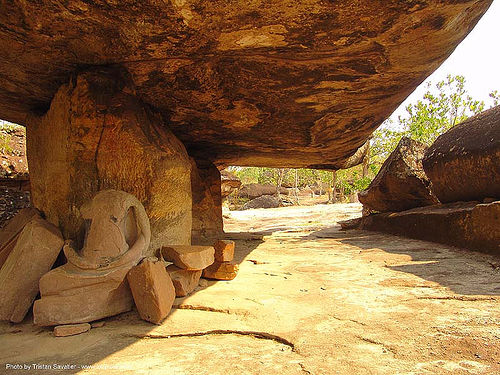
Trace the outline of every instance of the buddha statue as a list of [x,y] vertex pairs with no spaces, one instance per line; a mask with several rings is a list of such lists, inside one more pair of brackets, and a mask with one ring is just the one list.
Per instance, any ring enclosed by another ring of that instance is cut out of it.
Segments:
[[149,220],[142,204],[131,194],[115,190],[105,190],[96,194],[92,200],[82,206],[80,211],[85,223],[85,233],[82,250],[75,250],[73,241],[66,241],[63,250],[67,259],[67,263],[46,273],[40,280],[40,299],[35,302],[33,309],[34,323],[43,326],[88,322],[128,311],[133,307],[133,299],[126,278],[128,271],[144,257],[149,245],[151,236]]

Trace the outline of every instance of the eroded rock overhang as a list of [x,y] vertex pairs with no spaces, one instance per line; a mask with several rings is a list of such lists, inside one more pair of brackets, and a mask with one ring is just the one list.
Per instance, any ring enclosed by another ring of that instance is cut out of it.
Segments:
[[67,82],[74,73],[97,65],[116,66],[129,72],[139,98],[163,114],[166,124],[184,144],[192,156],[218,164],[257,165],[284,167],[340,168],[366,141],[372,132],[406,97],[414,88],[436,69],[470,31],[491,4],[492,0],[456,1],[334,1],[326,0],[229,2],[192,0],[125,2],[62,2],[47,0],[35,2],[14,1],[1,4],[0,21],[0,118],[22,124],[30,113],[45,113],[59,87]]

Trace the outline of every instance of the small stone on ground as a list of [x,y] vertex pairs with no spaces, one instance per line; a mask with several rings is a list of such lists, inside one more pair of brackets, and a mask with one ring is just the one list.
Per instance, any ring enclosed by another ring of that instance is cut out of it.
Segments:
[[63,337],[77,335],[88,331],[91,329],[91,325],[87,323],[83,323],[79,324],[63,325],[55,326],[53,332],[55,337]]

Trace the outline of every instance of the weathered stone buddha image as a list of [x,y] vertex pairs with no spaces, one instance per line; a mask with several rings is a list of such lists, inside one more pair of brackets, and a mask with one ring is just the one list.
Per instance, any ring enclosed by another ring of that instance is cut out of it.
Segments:
[[0,372],[109,374],[500,374],[500,80],[495,36],[500,35],[500,0],[422,1],[283,0],[53,1],[0,1],[0,334]]
[[[50,271],[41,277],[39,283],[41,299],[36,301],[33,308],[34,323],[40,325],[50,325],[87,322],[96,320],[130,310],[133,304],[132,296],[126,282],[127,273],[146,255],[150,240],[150,231],[149,220],[141,203],[133,196],[124,192],[112,190],[103,190],[80,209],[86,228],[83,248],[79,251],[75,250],[70,241],[62,247],[67,263]],[[82,307],[82,298],[85,302]]]

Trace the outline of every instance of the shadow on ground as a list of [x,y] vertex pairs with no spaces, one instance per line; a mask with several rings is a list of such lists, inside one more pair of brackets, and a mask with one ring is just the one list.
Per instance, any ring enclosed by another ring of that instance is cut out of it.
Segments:
[[491,282],[494,276],[499,275],[497,270],[500,266],[500,258],[490,255],[431,242],[410,239],[405,237],[376,232],[360,230],[353,230],[341,231],[339,224],[312,233],[302,238],[307,240],[322,239],[330,239],[359,248],[361,252],[366,253],[368,259],[373,257],[372,261],[383,260],[382,252],[405,255],[410,256],[408,264],[400,264],[396,265],[386,264],[386,267],[396,271],[414,274],[423,279],[438,283],[461,295],[488,295],[493,296],[500,295],[500,285]]
[[[23,322],[19,324],[7,322],[0,322],[0,373],[14,373],[20,369],[11,366],[21,366],[22,371],[27,371],[31,374],[47,374],[56,371],[66,374],[73,374],[85,371],[103,370],[120,373],[134,368],[134,357],[113,367],[106,366],[101,368],[97,364],[91,369],[86,367],[92,366],[111,355],[131,346],[144,339],[167,339],[180,340],[184,337],[202,337],[206,334],[251,336],[258,339],[275,341],[280,339],[272,336],[267,337],[257,332],[238,331],[234,329],[226,329],[222,324],[220,330],[214,331],[207,331],[200,327],[196,330],[187,332],[182,324],[174,323],[179,327],[175,332],[164,335],[155,331],[160,327],[141,320],[135,306],[132,311],[101,320],[105,324],[101,327],[92,328],[90,332],[74,336],[55,338],[52,333],[52,327],[38,327],[33,324],[32,309],[27,315]],[[243,262],[253,250],[263,242],[263,236],[272,234],[272,231],[249,233],[238,232],[225,234],[224,238],[236,240],[236,249],[234,261],[237,265]],[[214,280],[205,280],[188,297],[176,298],[171,313],[161,324],[168,326],[175,320],[178,309],[185,309],[184,302],[195,294],[218,283]],[[198,310],[195,305],[192,310]],[[171,374],[177,373],[172,369]],[[169,362],[166,357],[164,361]]]

